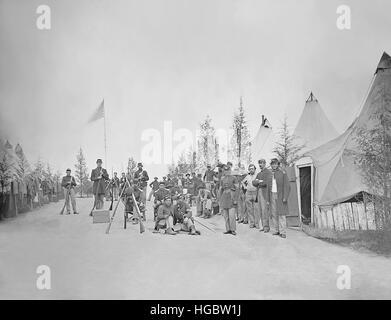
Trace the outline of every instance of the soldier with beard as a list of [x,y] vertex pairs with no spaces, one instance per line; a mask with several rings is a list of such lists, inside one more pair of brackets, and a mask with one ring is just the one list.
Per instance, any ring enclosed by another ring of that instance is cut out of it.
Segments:
[[107,169],[102,168],[102,161],[101,159],[97,159],[96,164],[97,162],[97,168],[93,169],[91,173],[91,181],[93,181],[93,192],[95,196],[95,208],[97,209],[101,209],[103,208],[105,192],[105,181],[109,180],[109,176],[106,170]]

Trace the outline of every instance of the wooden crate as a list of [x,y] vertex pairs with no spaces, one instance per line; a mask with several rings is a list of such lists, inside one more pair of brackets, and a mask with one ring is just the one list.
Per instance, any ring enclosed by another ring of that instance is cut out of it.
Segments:
[[109,223],[110,219],[110,211],[108,210],[96,210],[92,212],[93,216],[93,223]]

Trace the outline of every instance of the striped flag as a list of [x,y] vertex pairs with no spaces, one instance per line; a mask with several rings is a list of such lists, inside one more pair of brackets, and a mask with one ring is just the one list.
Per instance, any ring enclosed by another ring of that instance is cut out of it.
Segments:
[[96,121],[100,119],[105,117],[104,102],[104,98],[101,103],[97,109],[94,113],[90,118],[88,122],[89,123],[95,122]]

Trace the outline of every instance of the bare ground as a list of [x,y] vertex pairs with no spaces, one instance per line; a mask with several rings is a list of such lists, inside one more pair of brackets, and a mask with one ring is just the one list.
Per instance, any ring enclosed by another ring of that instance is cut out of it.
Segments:
[[[59,216],[62,203],[53,203],[34,211],[0,223],[0,299],[18,298],[23,299],[391,299],[391,259],[373,254],[359,252],[310,237],[299,231],[289,229],[287,239],[261,233],[244,225],[239,225],[237,236],[223,235],[224,225],[222,217],[217,216],[209,220],[199,220],[213,230],[206,228],[197,223],[202,236],[189,236],[185,234],[170,236],[153,233],[152,211],[149,204],[147,231],[140,235],[138,225],[129,225],[127,230],[123,229],[122,205],[120,205],[109,235],[105,234],[106,224],[93,224],[88,214],[92,204],[92,199],[77,199],[81,215]],[[36,286],[37,275],[36,270],[39,265],[48,265],[51,270],[51,290],[38,290]],[[339,290],[336,285],[338,265],[351,267],[351,290]]]

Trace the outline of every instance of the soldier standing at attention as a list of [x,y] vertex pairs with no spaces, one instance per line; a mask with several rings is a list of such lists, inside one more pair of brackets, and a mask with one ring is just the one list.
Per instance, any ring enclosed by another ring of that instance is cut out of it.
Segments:
[[280,168],[280,163],[277,158],[271,160],[272,173],[271,196],[271,214],[275,231],[272,235],[278,235],[283,238],[286,238],[286,232],[287,226],[286,217],[288,214],[288,199],[290,191],[290,186],[288,177],[285,171]]
[[212,169],[210,163],[209,165],[208,163],[206,172],[204,173],[203,180],[205,182],[206,190],[207,188],[210,192],[214,186],[213,187],[214,181],[215,173]]
[[159,188],[159,184],[158,177],[154,177],[154,181],[149,184],[149,185],[151,189],[151,190],[148,197],[148,201],[151,201],[151,198],[155,191],[157,191]]
[[225,221],[226,231],[224,234],[229,234],[236,235],[236,218],[235,213],[236,215],[235,207],[237,203],[236,194],[237,182],[235,176],[232,175],[231,168],[228,164],[224,166],[224,171],[223,175],[221,179],[220,198],[220,202],[222,213],[224,217]]
[[102,161],[101,159],[97,159],[96,164],[97,162],[97,168],[93,169],[91,175],[91,181],[93,181],[93,192],[95,196],[95,208],[98,209],[102,209],[103,207],[104,201],[103,201],[105,194],[105,180],[109,180],[109,176],[106,170],[107,169],[102,168]]
[[70,214],[70,202],[72,203],[72,207],[74,214],[78,214],[76,207],[75,192],[74,188],[76,185],[75,177],[71,176],[71,169],[67,169],[66,172],[66,176],[63,177],[61,185],[64,189],[64,193],[66,204],[67,214]]
[[245,204],[247,212],[249,223],[250,228],[255,228],[260,229],[260,221],[261,219],[258,202],[258,189],[253,184],[253,182],[256,178],[256,168],[254,164],[250,164],[248,168],[248,173],[242,182],[243,187],[246,189],[245,198]]
[[266,160],[261,158],[258,162],[260,171],[257,175],[256,180],[253,181],[253,185],[258,188],[258,196],[259,210],[261,215],[261,219],[263,227],[260,231],[267,233],[270,231],[270,201],[272,182],[272,174],[270,170],[266,168]]

